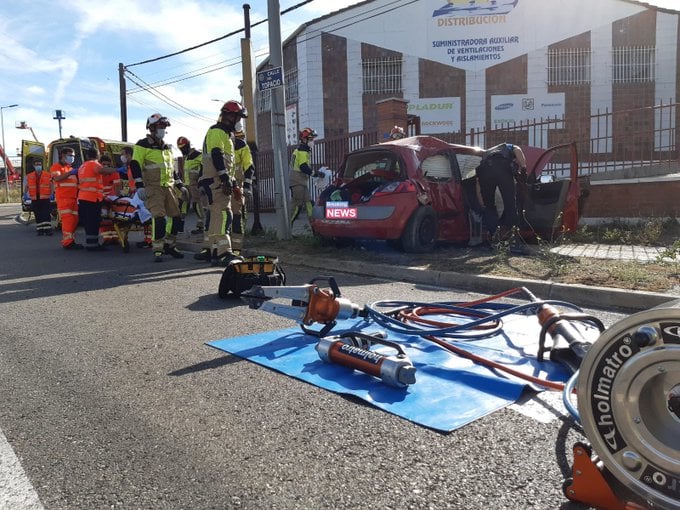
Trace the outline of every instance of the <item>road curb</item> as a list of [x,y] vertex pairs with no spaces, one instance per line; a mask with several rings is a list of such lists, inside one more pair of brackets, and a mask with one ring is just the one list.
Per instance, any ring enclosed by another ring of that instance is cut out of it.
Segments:
[[[468,274],[440,271],[434,271],[423,268],[407,267],[396,267],[392,265],[352,261],[343,261],[339,271],[348,273],[434,286],[447,287],[488,294],[496,294],[517,287],[526,287],[541,299],[551,299],[569,302],[581,307],[614,309],[629,312],[635,312],[648,309],[678,298],[679,296],[658,293],[572,284],[563,284],[554,282]],[[323,269],[324,273],[328,272],[327,260],[324,264],[298,256],[290,256],[285,260],[281,260],[282,264],[288,263],[305,267]]]
[[[496,294],[517,287],[526,287],[540,299],[549,299],[569,302],[581,307],[615,310],[623,312],[636,312],[649,309],[680,297],[676,295],[605,287],[589,286],[577,284],[564,284],[555,282],[482,275],[430,270],[425,268],[397,266],[365,261],[353,261],[343,260],[337,265],[337,270],[345,273],[432,286],[453,288],[485,294]],[[320,269],[320,275],[329,276],[328,258],[318,261],[308,257],[294,255],[290,255],[280,261],[284,268],[289,264],[309,268]],[[180,249],[194,252],[200,249],[199,243],[179,240],[177,244]]]

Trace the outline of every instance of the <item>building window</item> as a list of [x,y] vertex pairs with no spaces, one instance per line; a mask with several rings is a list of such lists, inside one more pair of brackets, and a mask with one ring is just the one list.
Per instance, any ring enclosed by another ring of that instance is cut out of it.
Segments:
[[655,47],[617,47],[612,49],[612,79],[613,83],[632,83],[653,82],[655,79]]
[[591,50],[587,48],[555,48],[548,51],[548,85],[573,85],[590,84],[591,80]]
[[298,98],[298,71],[295,67],[295,69],[286,70],[284,78],[286,103],[288,105],[297,102]]
[[402,58],[379,58],[381,59],[362,60],[363,90],[364,94],[390,94],[402,92]]

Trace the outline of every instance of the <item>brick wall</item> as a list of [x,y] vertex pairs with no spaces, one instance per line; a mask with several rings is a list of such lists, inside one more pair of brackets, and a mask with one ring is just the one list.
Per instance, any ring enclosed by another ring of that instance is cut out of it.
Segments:
[[323,81],[325,133],[325,138],[335,138],[348,134],[348,108],[347,57],[347,40],[341,37],[325,33],[322,36],[323,74]]
[[623,218],[647,218],[676,217],[680,216],[680,203],[677,199],[680,193],[680,178],[660,177],[645,179],[633,179],[591,183],[590,193],[585,201],[582,213],[582,218],[609,218],[613,220]]

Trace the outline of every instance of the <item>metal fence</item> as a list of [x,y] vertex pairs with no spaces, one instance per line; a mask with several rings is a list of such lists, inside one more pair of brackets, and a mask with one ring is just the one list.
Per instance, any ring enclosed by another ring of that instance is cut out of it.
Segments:
[[[650,107],[616,112],[598,111],[588,119],[564,118],[541,119],[522,123],[504,125],[494,128],[471,129],[467,132],[445,133],[434,135],[450,143],[489,147],[505,142],[544,148],[576,141],[579,157],[579,174],[594,176],[610,175],[623,178],[635,178],[651,175],[680,173],[678,158],[679,141],[676,126],[678,103],[670,103]],[[338,170],[346,153],[378,142],[378,132],[360,131],[343,137],[316,141],[312,153],[313,167],[327,166],[334,171]],[[274,160],[272,150],[263,150],[257,154],[257,173],[259,185],[260,209],[264,211],[275,211]],[[562,178],[568,171],[568,154],[558,154],[553,157],[545,171]],[[290,146],[288,150],[288,159],[296,147]],[[310,186],[314,199],[319,191]]]

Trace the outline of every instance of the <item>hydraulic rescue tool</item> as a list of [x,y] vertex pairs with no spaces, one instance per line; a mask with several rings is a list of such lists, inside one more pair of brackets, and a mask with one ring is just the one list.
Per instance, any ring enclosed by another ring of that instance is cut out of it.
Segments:
[[[241,298],[248,304],[250,308],[262,310],[298,321],[304,332],[313,335],[323,337],[337,324],[337,320],[351,319],[360,316],[365,317],[365,312],[356,304],[342,297],[338,286],[334,278],[321,276],[313,279],[307,284],[299,286],[257,286],[241,294]],[[320,331],[311,330],[307,326],[317,323],[324,325]],[[325,280],[329,284],[329,289],[322,289],[315,282]],[[292,299],[291,304],[283,304],[272,301],[276,299]]]
[[581,422],[596,457],[587,445],[577,444],[574,448],[573,480],[567,480],[564,487],[565,495],[572,500],[588,504],[602,510],[645,508],[680,510],[680,411],[677,406],[680,395],[680,299],[630,316],[605,330],[588,351],[581,365],[577,383],[578,405]]
[[[551,359],[569,367],[574,374],[565,385],[543,380],[537,382],[546,387],[562,390],[566,408],[582,425],[588,443],[575,443],[572,477],[564,482],[563,490],[568,499],[602,510],[630,510],[649,509],[680,510],[680,299],[630,316],[606,329],[601,321],[570,304],[557,301],[541,301],[525,288],[512,289],[499,295],[468,303],[420,303],[405,301],[380,301],[361,307],[342,297],[333,277],[319,277],[300,287],[259,287],[242,296],[251,306],[297,320],[305,332],[321,337],[316,349],[322,359],[344,364],[380,378],[388,384],[407,386],[415,380],[415,371],[399,348],[395,357],[375,358],[374,367],[365,363],[375,355],[369,348],[372,343],[392,344],[381,339],[344,333],[331,337],[325,337],[339,319],[361,318],[394,333],[420,336],[454,353],[519,377],[526,375],[466,351],[465,342],[498,333],[503,328],[501,318],[510,314],[536,313],[540,326],[538,360],[549,350]],[[523,292],[531,302],[526,304],[510,305],[491,301]],[[268,302],[277,297],[291,298],[293,302],[289,307]],[[601,332],[593,343],[583,331],[591,333],[593,325]],[[320,289],[315,282],[326,279],[331,289]],[[323,324],[321,332],[306,329],[313,323]],[[575,309],[576,313],[561,313],[556,306]],[[553,347],[545,347],[547,333],[553,338]],[[567,341],[568,348],[557,347],[559,339]],[[577,398],[578,411],[571,401],[573,392]],[[448,317],[455,317],[456,323],[449,322]]]
[[[368,335],[353,331],[348,331],[335,336],[321,338],[315,348],[323,362],[336,363],[365,373],[381,379],[384,383],[397,388],[403,388],[416,382],[415,376],[416,370],[401,346],[397,343],[382,338],[383,334]],[[368,349],[373,344],[379,344],[390,347],[397,351],[396,356],[388,356]]]

